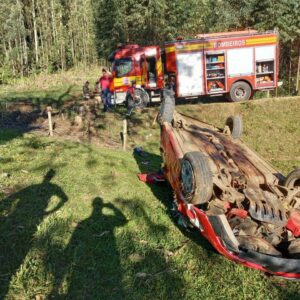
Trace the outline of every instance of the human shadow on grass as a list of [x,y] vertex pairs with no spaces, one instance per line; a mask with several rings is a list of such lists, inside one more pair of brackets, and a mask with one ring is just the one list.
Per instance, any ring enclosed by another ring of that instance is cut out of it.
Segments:
[[[4,298],[8,291],[11,280],[22,264],[33,243],[37,227],[42,223],[43,219],[61,208],[68,199],[62,188],[55,184],[50,182],[56,173],[51,168],[44,177],[43,182],[28,186],[0,201],[0,234],[1,238],[0,247],[0,299]],[[53,208],[47,210],[50,200],[52,196],[57,196],[60,200]]]
[[170,230],[161,220],[157,219],[157,212],[153,212],[151,205],[146,205],[144,201],[137,197],[129,199],[124,199],[120,198],[116,199],[124,211],[127,211],[127,213],[135,223],[135,227],[140,229],[138,232],[129,230],[124,233],[125,238],[122,238],[119,242],[121,248],[129,254],[127,260],[130,265],[126,270],[127,273],[131,273],[131,277],[126,274],[127,282],[127,286],[125,295],[125,299],[184,299],[184,280],[181,275],[183,271],[171,258],[175,253],[178,247],[168,243],[168,234],[170,234]]
[[[123,291],[121,282],[122,276],[119,253],[116,243],[115,230],[118,227],[124,226],[127,222],[126,218],[119,209],[110,203],[104,203],[100,197],[93,198],[93,210],[90,216],[86,219],[78,223],[68,245],[63,251],[55,264],[54,273],[55,282],[54,287],[49,297],[51,299],[123,299]],[[65,278],[68,283],[67,291],[62,290]]]

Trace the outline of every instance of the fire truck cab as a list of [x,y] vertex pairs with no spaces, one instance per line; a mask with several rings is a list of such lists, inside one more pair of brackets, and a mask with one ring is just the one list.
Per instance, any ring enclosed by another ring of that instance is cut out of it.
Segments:
[[254,30],[243,31],[223,33],[205,34],[199,35],[193,40],[181,40],[165,43],[165,73],[169,76],[176,78],[176,98],[182,98],[197,97],[203,95],[226,95],[229,100],[236,102],[250,99],[256,90],[263,90],[276,88],[278,84],[278,34],[274,31],[260,33]]
[[162,63],[160,51],[160,47],[156,46],[141,47],[141,46],[135,44],[133,45],[127,45],[119,47],[111,56],[113,81],[112,88],[114,95],[115,104],[126,103],[126,94],[134,80],[136,87],[144,89],[149,95],[151,99],[156,96],[160,96],[160,92],[163,87],[164,80],[163,76]]

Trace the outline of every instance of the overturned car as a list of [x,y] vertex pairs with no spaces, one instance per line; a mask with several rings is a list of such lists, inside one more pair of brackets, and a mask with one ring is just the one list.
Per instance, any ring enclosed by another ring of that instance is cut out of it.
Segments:
[[175,193],[178,210],[202,233],[219,253],[234,261],[239,262],[246,266],[279,276],[294,279],[300,279],[300,169],[295,170],[285,177],[243,143],[240,139],[243,128],[241,118],[237,116],[229,117],[223,129],[218,128],[176,112],[174,98],[171,90],[164,90],[164,100],[161,106],[158,120],[161,126],[161,149],[164,165],[164,174]]

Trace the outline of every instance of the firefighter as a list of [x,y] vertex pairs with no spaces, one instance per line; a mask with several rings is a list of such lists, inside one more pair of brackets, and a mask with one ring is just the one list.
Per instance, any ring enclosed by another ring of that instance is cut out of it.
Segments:
[[90,98],[90,92],[89,85],[89,81],[86,81],[83,87],[83,96],[85,100],[89,100]]
[[101,103],[100,90],[100,86],[99,81],[96,81],[95,84],[94,92],[93,95],[94,93],[95,104],[99,105]]
[[176,90],[176,79],[174,75],[171,75],[168,77],[167,84],[166,83],[167,87],[175,92]]
[[102,101],[104,105],[104,111],[111,111],[112,109],[111,96],[110,85],[112,80],[112,76],[111,75],[107,70],[103,68],[102,71],[102,75],[99,81],[101,88],[101,93]]

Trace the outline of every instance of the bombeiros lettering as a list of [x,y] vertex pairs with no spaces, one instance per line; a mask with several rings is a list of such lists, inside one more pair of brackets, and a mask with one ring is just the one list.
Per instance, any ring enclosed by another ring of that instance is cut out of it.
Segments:
[[235,40],[233,41],[227,41],[215,42],[214,46],[215,48],[230,47],[239,47],[244,46],[246,45],[246,41],[244,40]]

